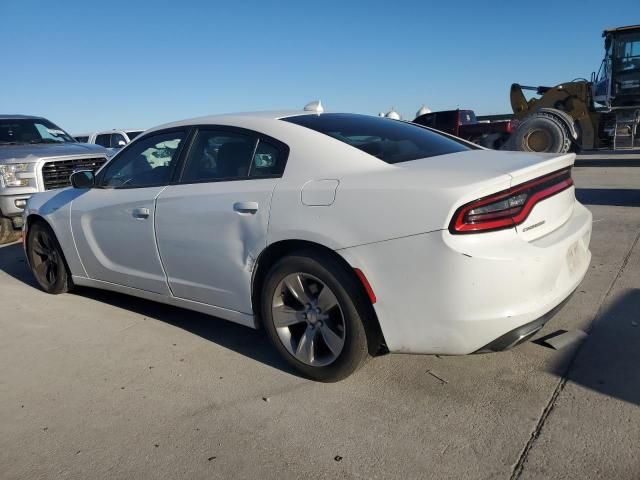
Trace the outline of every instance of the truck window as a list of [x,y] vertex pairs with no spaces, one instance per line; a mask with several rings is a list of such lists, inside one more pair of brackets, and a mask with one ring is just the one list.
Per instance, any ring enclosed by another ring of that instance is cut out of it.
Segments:
[[475,114],[472,110],[462,110],[461,109],[459,118],[460,120],[460,125],[464,125],[477,123],[477,120]]
[[125,144],[128,143],[123,135],[119,133],[115,133],[111,135],[110,146],[112,148],[121,148],[122,145],[119,145],[119,142],[124,142]]
[[110,148],[110,141],[111,135],[109,134],[101,134],[96,137],[95,142],[97,144],[102,146],[106,148]]

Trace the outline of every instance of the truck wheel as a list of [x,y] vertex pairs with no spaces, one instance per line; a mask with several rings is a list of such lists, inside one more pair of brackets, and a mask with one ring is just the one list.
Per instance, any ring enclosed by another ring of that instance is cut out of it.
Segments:
[[543,112],[537,112],[524,119],[519,125],[513,136],[513,146],[515,150],[530,152],[565,153],[569,152],[571,145],[571,140],[566,128],[562,125],[561,121],[553,116]]
[[21,232],[20,230],[14,230],[12,222],[9,218],[4,217],[0,217],[0,245],[16,241],[20,238]]

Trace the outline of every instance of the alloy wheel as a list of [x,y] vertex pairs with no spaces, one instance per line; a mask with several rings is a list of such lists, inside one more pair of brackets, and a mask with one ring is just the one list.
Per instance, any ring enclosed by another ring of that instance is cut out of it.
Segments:
[[272,302],[272,318],[278,337],[287,350],[299,361],[311,366],[320,367],[333,363],[341,353],[345,343],[346,325],[343,312],[335,294],[325,283],[316,277],[305,273],[294,273],[288,275],[280,282],[275,290]]
[[38,231],[35,236],[32,248],[33,255],[31,260],[33,269],[39,280],[44,284],[48,286],[53,286],[57,281],[61,272],[61,258],[53,241],[49,235],[42,231]]

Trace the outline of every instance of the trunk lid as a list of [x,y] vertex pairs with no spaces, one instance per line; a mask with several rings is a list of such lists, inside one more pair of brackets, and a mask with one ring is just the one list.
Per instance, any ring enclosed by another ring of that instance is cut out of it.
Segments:
[[[516,226],[516,231],[525,241],[532,241],[550,233],[564,224],[571,216],[575,203],[575,187],[572,186],[537,203],[524,222]],[[560,155],[554,155],[536,164],[524,167],[510,173],[512,177],[512,187],[557,171],[572,167],[575,161],[575,153]]]
[[[575,160],[575,154],[546,154],[485,150],[478,150],[434,157],[396,164],[399,168],[405,168],[413,173],[424,170],[428,175],[421,177],[433,186],[447,187],[453,192],[457,192],[457,198],[454,210],[465,204],[508,188],[517,186],[560,170],[570,168]],[[565,223],[572,213],[575,200],[575,188],[571,187],[538,202],[533,208],[524,222],[516,227],[517,233],[525,240],[532,241],[553,231]],[[448,221],[454,216],[452,211]],[[504,178],[507,182],[499,181]]]
[[512,179],[514,185],[572,165],[575,159],[575,154],[560,155],[488,150],[483,149],[436,156],[395,164],[391,166],[415,172],[424,171],[428,173],[427,178],[436,185],[452,187],[470,185],[504,175],[509,175]]

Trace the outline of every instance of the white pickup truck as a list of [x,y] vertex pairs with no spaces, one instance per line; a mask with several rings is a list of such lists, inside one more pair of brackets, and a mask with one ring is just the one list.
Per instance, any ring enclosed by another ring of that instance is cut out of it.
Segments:
[[107,161],[108,151],[101,146],[79,143],[67,133],[45,118],[21,115],[0,115],[0,244],[17,239],[22,225],[22,214],[28,198],[35,193],[70,186],[69,176],[77,169],[89,169],[96,170]]
[[96,144],[104,147],[114,152],[131,142],[134,138],[143,132],[145,130],[138,129],[114,130],[102,131],[92,133],[78,134],[73,137],[79,142],[83,143]]

